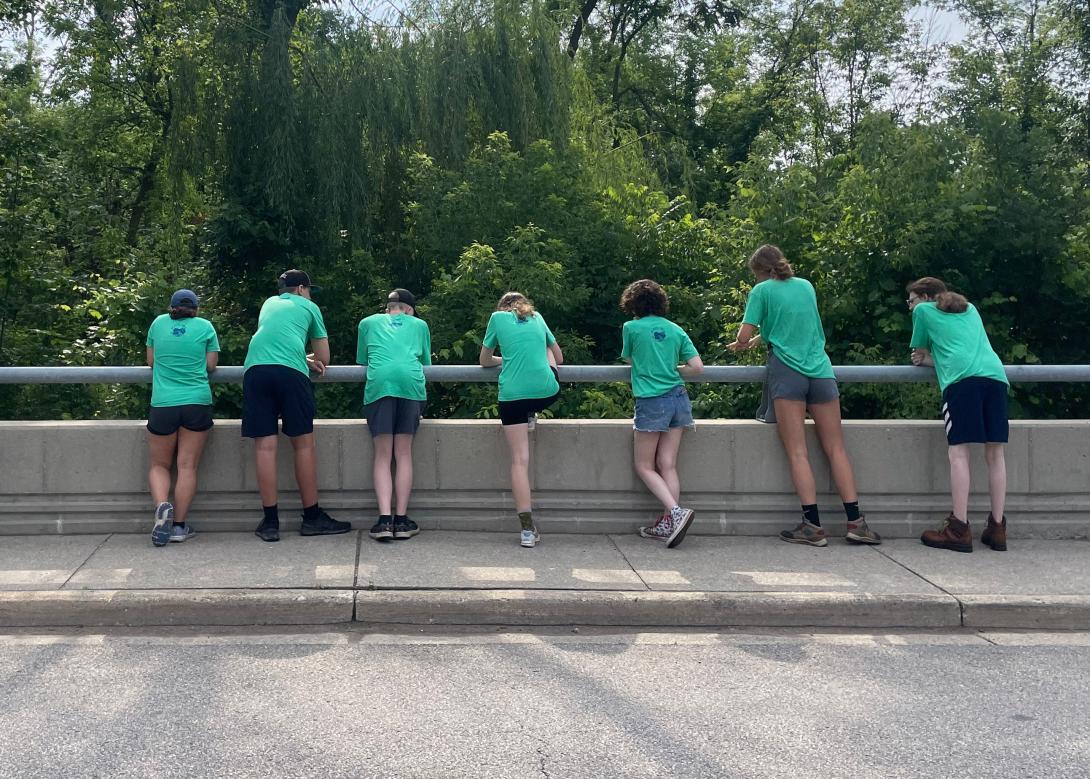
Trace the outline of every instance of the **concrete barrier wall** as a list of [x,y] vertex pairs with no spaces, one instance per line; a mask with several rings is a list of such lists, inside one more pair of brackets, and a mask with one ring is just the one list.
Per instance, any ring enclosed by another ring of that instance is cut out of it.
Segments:
[[[0,422],[0,534],[68,533],[148,530],[152,508],[146,489],[147,455],[142,421]],[[532,478],[535,490],[535,514],[544,532],[628,532],[652,518],[658,508],[632,471],[630,422],[620,420],[544,420],[532,435]],[[698,510],[694,533],[767,535],[795,522],[799,510],[775,428],[751,421],[703,421],[683,442],[680,460],[684,502]],[[415,489],[410,513],[424,529],[515,530],[506,447],[498,421],[433,420],[424,422],[415,444]],[[913,536],[936,523],[949,511],[947,453],[940,423],[930,421],[848,421],[844,426],[864,508],[873,527],[889,536]],[[1009,479],[1008,514],[1012,536],[1050,538],[1090,538],[1090,421],[1014,421],[1007,456]],[[201,465],[200,486],[190,519],[202,531],[251,529],[261,516],[250,442],[240,438],[238,420],[218,420]],[[322,420],[316,423],[322,503],[334,516],[370,524],[376,512],[371,483],[371,446],[364,422],[354,420]],[[834,535],[843,531],[843,516],[825,460],[810,429],[811,451],[826,525]],[[280,472],[282,520],[288,529],[299,522],[288,441],[281,438]],[[988,509],[982,452],[974,452],[972,520],[981,524]]]

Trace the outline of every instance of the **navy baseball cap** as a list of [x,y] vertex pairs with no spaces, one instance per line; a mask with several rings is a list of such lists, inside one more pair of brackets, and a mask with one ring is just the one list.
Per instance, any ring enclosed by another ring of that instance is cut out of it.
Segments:
[[407,290],[398,287],[388,294],[387,304],[398,303],[409,306],[415,309],[416,303],[414,295]]
[[310,288],[312,294],[320,291],[321,287],[313,285],[309,276],[306,272],[296,269],[291,269],[281,274],[278,279],[278,288],[282,289],[303,286]]
[[199,299],[196,293],[191,290],[182,288],[174,292],[169,303],[171,307],[188,307],[197,308],[199,305]]

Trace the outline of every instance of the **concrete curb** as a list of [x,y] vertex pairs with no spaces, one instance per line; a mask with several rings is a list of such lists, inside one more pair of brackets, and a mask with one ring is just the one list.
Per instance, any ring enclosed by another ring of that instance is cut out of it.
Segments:
[[156,626],[218,626],[307,625],[345,623],[353,621],[354,592],[347,590],[290,589],[286,590],[84,590],[0,592],[0,627]]
[[1090,630],[1090,595],[960,595],[965,627],[984,628]]
[[962,626],[958,600],[946,595],[873,595],[836,592],[700,592],[529,590],[446,590],[438,591],[357,591],[356,621],[363,622],[419,625],[605,626],[678,627],[910,627],[933,628]]
[[977,595],[954,597],[941,594],[878,595],[836,592],[688,592],[548,590],[405,590],[236,589],[158,590],[67,590],[0,592],[0,627],[286,626],[336,624],[356,622],[410,625],[466,625],[642,627],[674,628],[691,627],[957,628],[1090,630],[1090,596],[1027,596]]

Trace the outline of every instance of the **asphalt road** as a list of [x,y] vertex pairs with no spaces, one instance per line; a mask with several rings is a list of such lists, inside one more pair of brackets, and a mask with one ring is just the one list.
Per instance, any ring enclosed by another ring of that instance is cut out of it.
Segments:
[[292,633],[243,631],[13,632],[0,633],[0,777],[490,777],[1011,777],[1090,777],[1090,634],[1083,634],[718,632],[592,633],[585,631],[386,633],[362,629]]

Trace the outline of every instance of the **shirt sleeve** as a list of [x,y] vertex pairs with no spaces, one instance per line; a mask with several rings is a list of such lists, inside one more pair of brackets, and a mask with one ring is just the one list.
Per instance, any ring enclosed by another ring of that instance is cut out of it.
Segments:
[[760,328],[765,316],[765,309],[764,288],[759,284],[753,287],[748,298],[742,322],[744,324],[748,324]]
[[217,332],[214,326],[209,323],[209,336],[206,345],[206,353],[211,352],[215,352],[217,353],[221,351],[220,345]]
[[421,345],[422,351],[420,357],[421,365],[428,366],[432,365],[430,327],[421,320],[423,325],[422,330]]
[[328,338],[323,316],[319,307],[315,304],[312,309],[313,314],[310,329],[309,327],[308,336],[309,339],[321,339]]
[[357,345],[356,363],[360,365],[367,365],[367,338],[366,340],[367,330],[365,320],[361,320],[358,326]]
[[[546,343],[548,347],[556,343],[556,339],[554,335],[549,327],[543,317],[541,320],[545,333]],[[539,316],[541,314],[536,314]]]
[[699,356],[699,353],[695,347],[689,335],[682,330],[681,333],[681,339],[679,355],[682,362],[686,362],[694,357]]
[[622,346],[620,355],[621,359],[630,359],[631,355],[631,346],[629,340],[629,323],[625,323],[622,329]]
[[912,313],[913,328],[909,347],[915,349],[919,348],[926,349],[931,349],[931,341],[929,337],[924,310],[917,306]]
[[494,324],[496,320],[495,312],[490,318],[487,326],[485,335],[482,343],[484,347],[494,350],[498,344],[498,335]]

